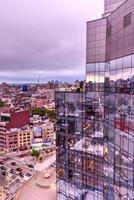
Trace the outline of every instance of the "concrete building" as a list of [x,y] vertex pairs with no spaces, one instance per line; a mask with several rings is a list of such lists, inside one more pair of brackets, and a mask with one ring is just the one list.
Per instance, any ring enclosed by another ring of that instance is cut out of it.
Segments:
[[6,200],[6,194],[4,189],[1,185],[0,187],[0,200]]
[[43,137],[44,139],[42,140],[47,141],[53,141],[55,137],[54,126],[52,122],[48,121],[48,122],[42,124],[43,133]]
[[21,129],[16,130],[18,131],[18,148],[21,150],[29,149],[31,146],[33,139],[33,133],[32,129],[31,129],[28,127],[24,127]]
[[6,128],[6,124],[0,122],[0,137],[1,147],[2,149],[6,149],[8,151],[25,150],[30,148],[32,143],[33,138],[33,134],[32,130],[27,127],[17,128],[12,128],[7,130]]
[[27,125],[28,125],[29,121],[29,112],[27,109],[26,111],[22,110],[23,111],[20,111],[12,113],[11,112],[7,113],[1,113],[0,115],[1,119],[0,124],[0,146],[1,148],[13,151],[17,150],[19,148],[18,143],[18,130],[23,127]]

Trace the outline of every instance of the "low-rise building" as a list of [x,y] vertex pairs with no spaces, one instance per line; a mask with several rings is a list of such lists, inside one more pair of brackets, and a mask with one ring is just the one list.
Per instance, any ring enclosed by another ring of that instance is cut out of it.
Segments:
[[43,131],[43,135],[44,141],[50,140],[53,141],[54,139],[54,127],[53,123],[48,120],[47,119],[46,123],[42,124]]
[[31,146],[33,138],[33,131],[28,127],[27,127],[24,129],[25,128],[18,130],[18,148],[21,150],[25,149],[29,149]]
[[[19,149],[20,147],[18,142],[19,140],[19,135],[22,130],[24,130],[24,127],[28,126],[29,122],[29,111],[27,110],[20,110],[22,111],[13,112],[15,113],[10,112],[6,113],[1,113],[0,116],[0,147],[9,151],[15,151]],[[29,144],[29,137],[28,135],[24,141],[23,139],[23,143],[28,144]],[[31,136],[30,139],[31,141]]]
[[6,194],[4,189],[1,185],[0,188],[0,200],[5,200],[6,198]]

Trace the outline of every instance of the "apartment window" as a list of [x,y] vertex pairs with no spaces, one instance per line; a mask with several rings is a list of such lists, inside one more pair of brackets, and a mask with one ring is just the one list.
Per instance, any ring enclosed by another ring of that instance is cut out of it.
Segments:
[[124,16],[123,26],[124,28],[131,24],[131,13],[127,14],[129,15]]

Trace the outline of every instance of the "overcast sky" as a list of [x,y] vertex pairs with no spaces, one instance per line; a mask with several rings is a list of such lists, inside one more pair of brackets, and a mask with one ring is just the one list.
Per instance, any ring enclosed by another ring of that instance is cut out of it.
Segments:
[[52,79],[67,80],[84,79],[85,73],[85,52],[86,30],[86,21],[92,20],[100,17],[103,11],[103,0],[0,0],[0,81],[15,82],[36,82],[40,75],[40,81],[45,82]]

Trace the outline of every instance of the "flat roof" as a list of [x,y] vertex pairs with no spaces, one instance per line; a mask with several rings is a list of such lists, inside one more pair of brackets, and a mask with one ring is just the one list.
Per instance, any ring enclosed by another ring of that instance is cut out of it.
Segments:
[[71,150],[75,150],[89,153],[90,154],[101,156],[103,156],[103,149],[104,149],[103,145],[97,144],[99,145],[94,145],[87,141],[87,140],[85,137],[79,141],[72,147],[71,146]]

